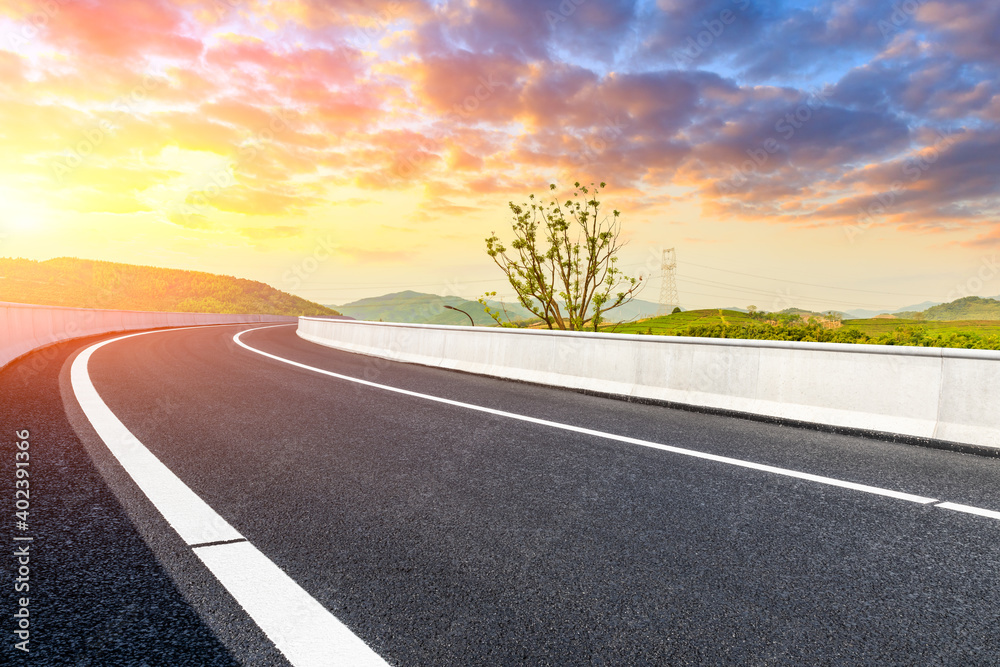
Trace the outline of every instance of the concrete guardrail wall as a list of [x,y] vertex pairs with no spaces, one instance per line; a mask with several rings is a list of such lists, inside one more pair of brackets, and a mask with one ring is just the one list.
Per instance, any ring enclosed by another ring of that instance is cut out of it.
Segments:
[[630,335],[555,331],[362,322],[301,317],[297,331],[303,339],[334,348],[389,359],[556,386],[747,413],[797,421],[975,445],[1000,449],[1000,351]]
[[192,313],[183,313],[82,309],[0,302],[0,368],[31,351],[63,340],[103,333],[122,332],[165,327],[217,324],[227,324],[269,322],[294,322],[296,318],[287,316]]

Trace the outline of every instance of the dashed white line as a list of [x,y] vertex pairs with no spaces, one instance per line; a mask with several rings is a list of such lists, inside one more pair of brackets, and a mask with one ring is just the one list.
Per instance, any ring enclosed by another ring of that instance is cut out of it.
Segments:
[[105,345],[136,336],[180,330],[172,329],[130,334],[95,344],[79,354],[71,366],[71,384],[81,408],[111,452],[157,509],[294,667],[369,666],[385,667],[386,662],[228,523],[150,452],[115,416],[100,397],[89,376],[88,363],[93,353]]
[[271,354],[250,346],[240,339],[243,335],[266,327],[259,327],[238,332],[232,339],[240,346],[254,353],[294,366],[339,379],[400,394],[521,421],[673,453],[808,481],[907,501],[925,505],[935,503],[937,507],[968,512],[1000,520],[1000,513],[953,503],[940,503],[938,499],[786,469],[782,468],[663,444],[650,441],[527,416],[385,385],[319,368]]

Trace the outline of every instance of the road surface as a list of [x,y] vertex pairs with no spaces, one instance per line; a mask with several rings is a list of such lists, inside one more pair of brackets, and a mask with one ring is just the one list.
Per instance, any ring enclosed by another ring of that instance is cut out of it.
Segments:
[[[220,540],[193,538],[173,500],[151,501],[142,474],[126,472],[77,401],[72,362],[90,345],[116,336],[69,342],[16,363],[0,374],[4,433],[2,493],[13,498],[15,430],[30,429],[32,484],[32,590],[31,661],[39,664],[310,665],[310,636],[322,647],[339,638],[355,641],[376,660],[395,665],[1000,664],[1000,459],[627,402],[343,353],[300,340],[292,327],[220,326],[157,332],[119,339],[91,352],[84,370],[101,402],[132,436],[122,456],[146,451],[212,515]],[[11,638],[3,650],[22,659]]]

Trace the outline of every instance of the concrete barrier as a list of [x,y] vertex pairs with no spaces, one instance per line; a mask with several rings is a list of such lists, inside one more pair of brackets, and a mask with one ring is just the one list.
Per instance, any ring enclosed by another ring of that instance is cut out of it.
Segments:
[[186,326],[204,324],[232,324],[266,322],[294,322],[297,318],[284,316],[195,313],[176,313],[82,309],[0,302],[0,368],[33,350],[64,340],[103,333],[122,332],[173,326]]
[[832,426],[1000,449],[1000,352],[977,350],[609,334],[578,332],[362,322],[301,317],[297,331],[303,339],[334,348],[394,360],[563,387]]

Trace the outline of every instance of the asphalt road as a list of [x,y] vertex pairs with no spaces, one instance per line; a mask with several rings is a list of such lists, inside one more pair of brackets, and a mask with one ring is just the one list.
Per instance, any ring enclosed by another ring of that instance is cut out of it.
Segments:
[[[249,327],[213,327],[148,334],[114,342],[92,353],[89,376],[104,402],[136,438],[229,524],[390,665],[802,665],[998,665],[1000,657],[1000,520],[585,434],[350,382],[254,354],[233,343],[233,333]],[[69,374],[75,342],[58,346],[32,374],[23,371],[31,356],[0,373],[4,435],[0,493],[13,497],[13,429],[31,432],[34,563],[32,664],[155,665],[288,664],[284,657],[152,505],[104,446],[74,400]],[[533,418],[990,510],[1000,510],[1000,460],[752,421],[625,402],[347,354],[301,341],[288,326],[250,331],[241,340],[269,354],[380,384]],[[22,659],[7,639],[5,654]]]

